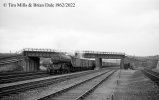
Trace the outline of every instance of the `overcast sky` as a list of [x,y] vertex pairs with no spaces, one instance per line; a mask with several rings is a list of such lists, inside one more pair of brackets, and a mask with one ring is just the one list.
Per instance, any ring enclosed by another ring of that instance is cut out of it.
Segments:
[[[124,52],[130,55],[142,56],[153,55],[159,54],[159,0],[0,0],[0,52],[13,52],[18,51],[24,48],[46,48],[66,50],[92,50],[101,51]],[[75,7],[41,7],[22,8],[18,7],[3,7],[3,3],[19,3],[17,2],[32,3],[61,3],[76,3]]]

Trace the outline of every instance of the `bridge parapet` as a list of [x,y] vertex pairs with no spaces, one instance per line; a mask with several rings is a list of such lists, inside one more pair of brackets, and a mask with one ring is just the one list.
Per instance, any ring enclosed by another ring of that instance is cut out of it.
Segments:
[[109,58],[112,59],[121,59],[125,57],[125,53],[115,52],[106,52],[92,51],[84,51],[80,52],[76,52],[78,53],[82,53],[83,55],[83,57],[88,58],[96,58],[97,57],[109,59]]
[[36,48],[25,48],[21,51],[33,51],[46,52],[63,52],[61,50],[49,49]]
[[96,51],[77,51],[78,53],[82,53],[95,54],[109,54],[120,55],[124,55],[125,57],[125,53],[119,52],[108,52]]

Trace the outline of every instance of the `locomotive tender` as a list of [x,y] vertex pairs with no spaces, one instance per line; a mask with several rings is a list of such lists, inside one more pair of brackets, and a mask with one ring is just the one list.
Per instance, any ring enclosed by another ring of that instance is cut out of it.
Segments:
[[93,60],[83,58],[79,58],[74,56],[63,54],[58,54],[56,55],[51,58],[51,62],[48,68],[47,69],[50,74],[62,73],[66,73],[79,71],[88,70],[94,70],[95,66],[95,61]]

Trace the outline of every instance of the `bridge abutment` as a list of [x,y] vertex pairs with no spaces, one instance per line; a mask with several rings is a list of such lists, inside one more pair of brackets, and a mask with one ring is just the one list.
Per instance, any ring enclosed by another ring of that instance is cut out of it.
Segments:
[[124,58],[122,58],[120,62],[120,69],[124,69]]
[[96,69],[100,69],[102,66],[102,58],[95,58],[95,63]]
[[40,58],[38,57],[26,57],[24,63],[24,70],[25,72],[38,71],[39,70],[40,62]]

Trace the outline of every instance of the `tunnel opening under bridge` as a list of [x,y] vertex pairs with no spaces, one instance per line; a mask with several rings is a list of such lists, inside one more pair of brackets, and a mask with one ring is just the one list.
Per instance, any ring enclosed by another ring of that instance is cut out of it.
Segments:
[[40,70],[39,66],[40,68],[40,58],[38,57],[25,57],[24,62],[24,71],[26,72],[30,72],[39,71]]
[[29,72],[42,71],[47,71],[47,67],[49,66],[51,61],[51,57],[29,57],[25,58],[24,68],[23,68],[25,72]]
[[120,63],[121,59],[102,59],[102,68],[113,67],[120,67]]
[[99,58],[95,58],[95,63],[96,69],[104,68],[111,67],[117,67],[123,69],[124,67],[124,59],[109,59]]

